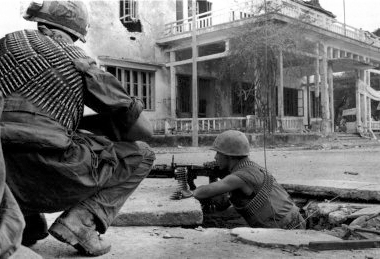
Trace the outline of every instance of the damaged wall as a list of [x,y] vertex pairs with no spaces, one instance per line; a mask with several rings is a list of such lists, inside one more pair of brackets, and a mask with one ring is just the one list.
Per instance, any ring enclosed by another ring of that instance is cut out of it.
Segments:
[[[129,32],[119,19],[119,1],[88,1],[87,4],[90,16],[90,26],[86,44],[81,44],[88,54],[94,58],[101,56],[107,56],[118,59],[124,59],[127,61],[136,61],[142,63],[164,64],[167,58],[161,50],[156,46],[156,39],[162,36],[165,23],[175,20],[175,1],[158,1],[139,1],[137,13],[142,26],[142,32]],[[170,74],[168,69],[163,66],[157,68],[155,73],[154,88],[154,100],[155,106],[153,110],[144,112],[149,119],[158,118],[167,118],[170,114]]]

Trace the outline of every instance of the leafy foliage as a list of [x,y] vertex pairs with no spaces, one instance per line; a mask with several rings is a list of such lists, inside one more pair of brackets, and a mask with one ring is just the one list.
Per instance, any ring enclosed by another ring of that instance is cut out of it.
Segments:
[[[289,76],[302,77],[302,69],[313,61],[312,59],[300,54],[300,51],[304,52],[313,53],[315,49],[315,45],[311,42],[307,41],[305,37],[305,26],[303,22],[304,17],[297,21],[295,20],[290,23],[286,23],[275,17],[277,10],[271,9],[265,13],[256,17],[252,22],[247,23],[234,33],[230,40],[230,55],[223,60],[219,72],[221,78],[233,85],[238,85],[234,89],[242,102],[247,101],[249,96],[254,95],[256,106],[256,111],[251,111],[251,114],[255,114],[260,118],[265,121],[267,128],[272,132],[276,129],[277,101],[277,79],[279,71],[279,54],[282,50],[283,56],[283,65]],[[249,89],[241,87],[241,83],[237,84],[233,82],[244,82],[250,85]],[[262,12],[263,8],[258,8],[258,12]]]

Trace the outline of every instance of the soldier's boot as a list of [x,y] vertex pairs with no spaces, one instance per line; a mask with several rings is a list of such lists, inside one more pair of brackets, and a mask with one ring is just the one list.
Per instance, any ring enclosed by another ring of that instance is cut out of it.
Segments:
[[47,237],[48,235],[46,218],[45,218],[44,214],[31,214],[33,215],[24,216],[26,226],[23,232],[22,241],[22,245],[27,246],[31,246],[35,244],[39,240],[41,240]]
[[87,255],[93,256],[97,256],[105,254],[109,252],[111,248],[111,245],[101,238],[99,234],[96,230],[96,227],[94,215],[86,209],[82,207],[77,207],[69,210],[60,215],[52,225],[49,229],[49,233],[57,239],[62,242],[68,243],[77,249],[81,253]]

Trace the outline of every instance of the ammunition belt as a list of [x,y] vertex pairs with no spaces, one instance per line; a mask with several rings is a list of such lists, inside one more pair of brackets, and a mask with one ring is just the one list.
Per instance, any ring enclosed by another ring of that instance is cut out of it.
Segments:
[[85,53],[80,48],[62,41],[53,39],[35,30],[24,30],[8,34],[0,40],[0,90],[5,97],[16,92],[20,94],[44,112],[67,128],[71,130],[76,128],[82,116],[84,107],[83,98],[83,80],[81,75],[76,69],[72,61],[73,59],[86,57]]
[[244,161],[240,163],[239,163],[235,169],[233,170],[236,171],[246,167],[252,166],[256,167],[261,171],[264,173],[264,180],[262,185],[260,189],[256,195],[243,207],[239,208],[235,208],[239,211],[243,211],[244,212],[250,216],[254,216],[264,205],[269,199],[269,196],[272,190],[274,180],[273,176],[269,174],[266,169],[262,167],[251,161]]

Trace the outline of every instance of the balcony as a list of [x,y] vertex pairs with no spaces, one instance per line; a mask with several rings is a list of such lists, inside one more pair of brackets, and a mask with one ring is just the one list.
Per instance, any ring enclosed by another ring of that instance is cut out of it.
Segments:
[[[243,132],[261,132],[264,128],[264,121],[256,116],[254,115],[249,115],[245,117],[227,117],[205,118],[198,118],[198,132],[201,134],[217,134],[227,130],[239,130]],[[175,119],[159,119],[151,120],[153,127],[154,135],[190,135],[192,132],[192,118],[177,118]],[[282,123],[282,127],[285,132],[302,132],[305,128],[303,121],[303,117],[284,117],[281,119],[277,117],[277,129]],[[319,120],[318,118],[313,120]]]
[[[380,38],[364,30],[355,28],[340,22],[324,14],[290,0],[267,0],[267,13],[282,15],[294,19],[300,19],[304,22],[317,27],[349,38],[372,46],[380,48]],[[222,9],[203,13],[196,15],[196,27],[199,34],[206,32],[214,27],[218,26],[231,24],[235,22],[258,18],[265,14],[264,4],[264,0],[250,0]],[[173,37],[182,35],[184,36],[190,33],[192,29],[192,17],[191,17],[166,24],[164,36],[159,41],[164,41]]]

